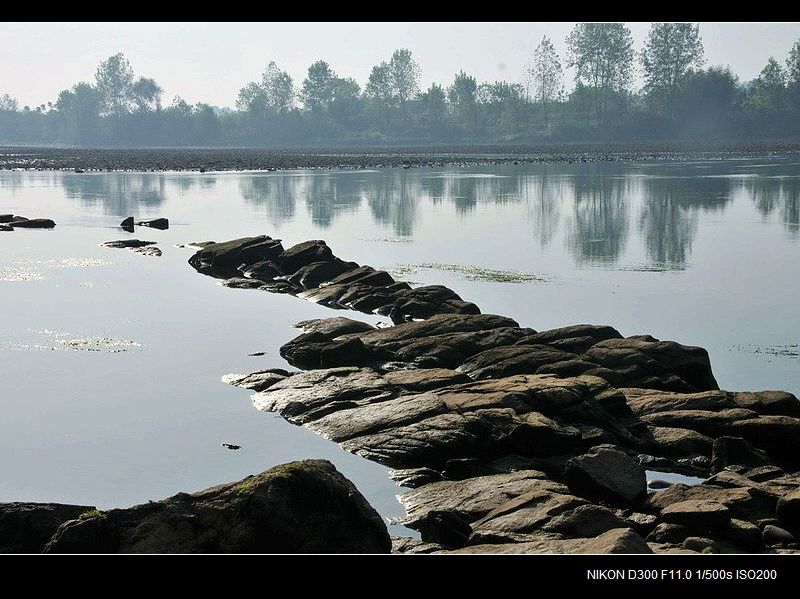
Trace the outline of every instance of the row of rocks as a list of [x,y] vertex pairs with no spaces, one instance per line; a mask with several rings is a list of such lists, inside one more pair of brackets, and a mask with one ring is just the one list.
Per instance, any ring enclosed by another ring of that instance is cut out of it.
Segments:
[[[522,327],[512,319],[423,301],[413,315],[398,308],[396,295],[390,305],[378,296],[371,305],[380,313],[403,314],[392,328],[379,328],[343,317],[301,322],[303,333],[281,348],[281,356],[304,373],[275,369],[225,377],[226,382],[253,390],[253,404],[260,410],[277,412],[292,423],[303,425],[365,458],[393,467],[392,478],[413,490],[400,497],[408,514],[398,521],[421,532],[421,540],[393,539],[396,552],[743,552],[796,550],[800,508],[800,404],[792,394],[778,391],[731,392],[718,389],[706,350],[641,335],[626,338],[609,326],[578,325],[545,331]],[[393,285],[382,272],[340,262],[320,240],[294,246],[286,255],[279,241],[263,237],[207,245],[189,261],[199,271],[226,279],[226,284],[294,293],[337,307],[359,308],[340,299],[349,293],[347,272],[372,277],[385,288]],[[339,278],[309,282],[312,288],[297,292],[303,278],[284,275],[323,261]],[[705,481],[695,486],[662,482],[648,489],[645,469],[699,476]],[[312,257],[293,262],[291,257],[308,252]],[[261,276],[264,285],[244,282]]]
[[120,227],[127,231],[132,232],[135,225],[144,226],[161,230],[165,230],[169,228],[169,222],[167,218],[158,218],[150,220],[134,221],[134,217],[128,217],[120,223]]
[[51,229],[55,227],[56,223],[52,219],[38,218],[30,219],[26,217],[12,214],[0,214],[0,231],[12,231],[16,228],[34,228]]
[[461,314],[479,314],[480,310],[475,304],[463,301],[452,289],[437,285],[412,289],[407,283],[395,281],[388,272],[337,258],[323,240],[312,240],[284,249],[281,241],[267,236],[258,236],[217,243],[204,241],[202,248],[190,258],[189,263],[200,272],[223,280],[223,285],[235,288],[259,289],[276,293],[287,293],[333,308],[345,308],[367,313],[387,315],[395,322],[405,322],[444,313]]
[[329,461],[308,460],[278,466],[254,476],[192,494],[181,493],[169,498],[123,509],[100,511],[91,506],[38,503],[0,503],[0,553],[389,553],[391,542],[384,522],[353,485]]

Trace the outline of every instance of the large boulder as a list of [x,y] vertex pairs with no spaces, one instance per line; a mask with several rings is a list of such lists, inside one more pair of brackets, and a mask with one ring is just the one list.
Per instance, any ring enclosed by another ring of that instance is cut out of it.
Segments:
[[306,460],[275,467],[260,474],[193,494],[182,493],[161,501],[104,512],[91,512],[62,525],[44,549],[49,553],[388,553],[391,548],[390,538],[381,518],[352,484],[330,462],[323,460]]
[[646,497],[647,489],[646,475],[644,470],[635,460],[613,445],[600,445],[593,448],[587,453],[569,460],[566,465],[565,474],[568,487],[573,493],[585,497],[629,507],[637,505]]
[[295,245],[285,250],[277,257],[277,261],[285,273],[292,274],[296,272],[301,268],[312,263],[330,261],[334,259],[331,250],[323,240],[309,240]]
[[250,264],[277,259],[283,251],[281,241],[264,235],[259,236],[242,238],[224,242],[209,244],[196,252],[189,260],[189,264],[201,273],[220,278],[229,278],[238,274],[237,268],[244,264]]
[[459,314],[480,314],[480,309],[473,303],[464,301],[461,297],[452,290],[442,285],[433,285],[410,289],[402,293],[394,302],[389,315],[395,323],[429,318],[434,315],[450,313]]
[[95,509],[93,506],[86,506],[49,503],[34,503],[17,502],[0,504],[0,553],[41,553],[45,545],[64,522],[78,518],[83,514]]

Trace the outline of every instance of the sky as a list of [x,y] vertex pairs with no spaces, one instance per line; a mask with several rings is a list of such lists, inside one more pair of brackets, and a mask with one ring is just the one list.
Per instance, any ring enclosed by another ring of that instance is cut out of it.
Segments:
[[[522,83],[527,62],[543,35],[548,35],[563,58],[566,52],[565,38],[575,23],[398,23],[0,23],[0,94],[9,93],[23,105],[33,106],[56,100],[59,92],[79,81],[92,81],[99,62],[117,52],[125,53],[137,75],[154,78],[164,89],[163,103],[167,104],[178,94],[191,103],[201,101],[218,106],[234,106],[238,90],[249,81],[257,80],[271,59],[291,74],[299,87],[309,64],[319,59],[327,60],[339,75],[352,76],[363,86],[373,65],[390,57],[395,48],[409,48],[422,69],[421,83],[424,88],[434,81],[448,85],[459,68],[477,77],[479,81],[507,80]],[[754,78],[770,56],[783,63],[792,44],[800,38],[800,23],[700,23],[707,65],[728,65],[744,81]],[[628,23],[633,35],[635,49],[641,49],[650,23]]]

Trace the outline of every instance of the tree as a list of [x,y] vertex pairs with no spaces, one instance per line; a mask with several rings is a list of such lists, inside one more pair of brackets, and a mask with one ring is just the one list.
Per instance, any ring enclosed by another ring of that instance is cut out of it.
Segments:
[[140,77],[131,85],[131,97],[139,112],[147,112],[153,110],[157,110],[161,108],[161,97],[163,90],[154,79]]
[[0,96],[0,111],[16,112],[19,108],[18,101],[13,97],[6,93],[1,95]]
[[333,82],[333,96],[328,111],[330,116],[344,125],[352,127],[357,122],[358,116],[361,110],[361,90],[359,84],[352,78],[337,78]]
[[134,74],[129,62],[121,52],[101,62],[95,74],[95,86],[101,98],[103,114],[118,116],[125,114],[129,111]]
[[336,75],[327,62],[320,60],[313,63],[308,69],[308,74],[302,85],[301,95],[304,105],[313,112],[325,112],[333,100],[337,81]]
[[379,109],[385,113],[386,120],[388,121],[392,109],[396,103],[396,96],[394,92],[390,67],[387,62],[383,61],[379,64],[374,66],[371,70],[365,90],[365,93]]
[[674,103],[676,91],[692,67],[702,66],[704,51],[698,25],[689,23],[652,23],[641,57],[645,80],[645,90],[652,104],[672,119],[674,112]]
[[455,77],[453,83],[448,89],[448,98],[459,120],[465,124],[469,122],[476,125],[477,123],[477,112],[476,107],[478,86],[475,77],[468,75],[462,70]]
[[786,63],[787,83],[789,91],[795,107],[800,108],[800,40],[797,40],[790,50]]
[[549,125],[549,106],[560,97],[563,89],[562,76],[562,67],[557,53],[549,38],[544,36],[534,52],[532,65],[529,70],[529,74],[533,87],[534,100],[540,104],[544,110],[545,122]]
[[584,83],[593,91],[595,105],[595,112],[598,119],[605,118],[609,100],[614,94],[621,94],[626,91],[631,79],[631,69],[633,60],[632,37],[629,29],[623,23],[578,23],[567,37],[569,52],[569,66],[575,68],[576,83]]
[[419,99],[423,115],[430,123],[436,126],[441,126],[445,121],[447,110],[446,96],[443,89],[440,85],[433,83],[426,91],[421,94]]
[[77,84],[70,90],[64,90],[60,93],[55,106],[64,124],[64,132],[67,138],[79,144],[88,144],[96,140],[100,113],[103,105],[103,98],[99,91],[89,83],[82,82]]
[[766,65],[752,84],[749,95],[749,104],[758,112],[775,114],[782,112],[785,108],[787,75],[783,68],[774,58],[770,57]]
[[258,110],[263,110],[266,104],[263,87],[258,83],[254,82],[250,82],[240,89],[237,97],[236,106],[239,111],[246,112],[254,112]]
[[292,77],[285,71],[280,70],[273,60],[268,65],[262,77],[262,86],[264,90],[266,104],[269,110],[278,115],[283,115],[290,111],[294,106],[295,95]]
[[399,103],[404,122],[407,116],[406,111],[406,105],[407,101],[415,96],[419,91],[419,81],[421,70],[418,64],[413,60],[411,51],[407,49],[398,49],[393,54],[388,65],[389,75],[393,93],[396,97]]

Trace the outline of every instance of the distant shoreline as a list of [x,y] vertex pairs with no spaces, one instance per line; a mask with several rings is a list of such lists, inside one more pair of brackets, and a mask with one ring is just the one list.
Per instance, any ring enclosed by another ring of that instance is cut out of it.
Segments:
[[800,141],[698,143],[684,143],[507,145],[473,145],[268,149],[246,148],[159,148],[137,149],[109,148],[69,148],[18,146],[0,146],[0,170],[29,170],[128,171],[262,171],[308,169],[332,169],[355,170],[374,168],[467,166],[485,164],[599,162],[687,161],[755,158],[767,155],[790,155],[800,152]]

